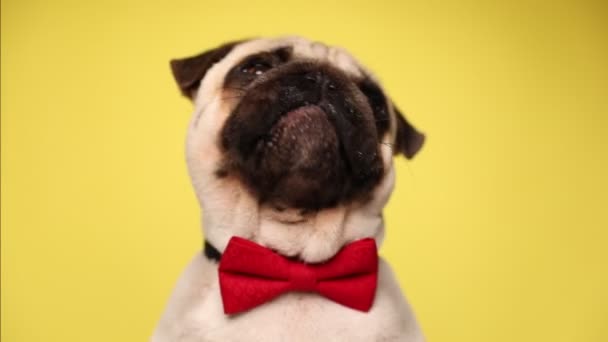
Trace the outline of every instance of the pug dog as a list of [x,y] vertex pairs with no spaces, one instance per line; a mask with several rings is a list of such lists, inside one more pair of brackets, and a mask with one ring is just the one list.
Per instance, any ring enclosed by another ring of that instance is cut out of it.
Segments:
[[423,334],[389,266],[376,252],[384,237],[383,209],[394,187],[393,157],[400,154],[411,159],[423,145],[424,135],[414,128],[396,108],[374,76],[344,49],[298,37],[281,37],[243,40],[228,43],[195,56],[171,61],[172,72],[182,94],[193,101],[194,108],[186,140],[186,156],[189,173],[202,210],[202,226],[205,239],[203,252],[197,253],[180,278],[152,338],[154,342],[181,341],[406,341],[424,341]]

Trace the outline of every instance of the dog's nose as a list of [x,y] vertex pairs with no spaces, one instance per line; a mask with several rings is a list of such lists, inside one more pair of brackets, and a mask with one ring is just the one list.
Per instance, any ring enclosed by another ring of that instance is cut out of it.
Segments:
[[322,87],[323,90],[336,90],[336,85],[329,76],[321,71],[310,71],[304,75],[304,79],[309,82]]

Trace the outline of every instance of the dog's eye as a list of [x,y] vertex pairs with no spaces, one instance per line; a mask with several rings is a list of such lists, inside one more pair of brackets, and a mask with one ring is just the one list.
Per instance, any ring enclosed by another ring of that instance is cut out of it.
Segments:
[[241,67],[241,72],[246,74],[253,75],[261,75],[272,67],[270,64],[262,61],[252,61],[248,63]]

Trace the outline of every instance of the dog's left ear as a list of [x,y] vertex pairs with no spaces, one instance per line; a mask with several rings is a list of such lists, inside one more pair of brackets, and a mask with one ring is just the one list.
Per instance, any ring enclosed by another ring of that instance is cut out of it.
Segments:
[[243,40],[226,43],[213,49],[204,52],[198,55],[181,59],[174,59],[170,61],[170,64],[173,75],[183,95],[191,99],[193,99],[200,84],[206,73],[213,65],[221,60],[237,45],[243,42]]
[[416,130],[405,118],[403,114],[393,105],[393,109],[395,113],[396,123],[396,135],[395,144],[393,148],[394,154],[401,153],[408,159],[410,159],[414,157],[424,144],[425,139],[425,135]]

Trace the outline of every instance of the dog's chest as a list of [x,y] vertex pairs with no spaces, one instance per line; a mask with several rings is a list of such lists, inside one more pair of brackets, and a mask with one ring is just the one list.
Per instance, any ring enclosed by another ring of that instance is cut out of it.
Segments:
[[293,293],[284,295],[271,302],[239,315],[225,316],[221,311],[220,297],[211,292],[207,302],[189,314],[188,320],[191,324],[193,335],[186,341],[313,341],[326,340],[328,336],[332,336],[334,341],[375,341],[381,336],[387,334],[387,326],[374,312],[364,313],[334,303],[314,294],[300,293]]

